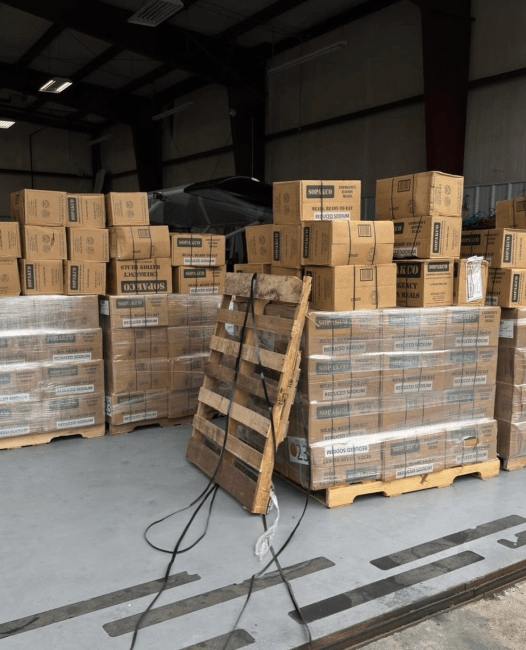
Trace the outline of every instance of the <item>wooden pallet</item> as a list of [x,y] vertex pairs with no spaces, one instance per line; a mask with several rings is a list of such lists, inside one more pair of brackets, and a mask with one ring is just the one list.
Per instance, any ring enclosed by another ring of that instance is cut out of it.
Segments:
[[47,444],[52,440],[58,438],[74,436],[81,436],[86,439],[100,437],[105,434],[105,425],[101,424],[88,427],[82,427],[50,432],[38,433],[18,436],[5,438],[0,438],[0,450],[11,449],[19,449],[26,446],[38,446]]
[[526,456],[522,456],[517,458],[507,459],[502,459],[502,469],[506,471],[515,471],[524,469],[526,466]]
[[127,434],[141,427],[149,428],[151,427],[158,426],[165,428],[188,424],[191,424],[193,420],[193,415],[176,418],[160,418],[148,420],[144,420],[118,425],[107,423],[107,431],[109,435],[122,435]]
[[442,488],[451,486],[457,477],[473,474],[484,480],[498,476],[500,469],[500,460],[493,460],[480,463],[445,469],[434,473],[394,480],[389,482],[383,481],[371,481],[355,484],[330,487],[322,491],[312,492],[312,496],[329,508],[343,507],[352,504],[357,496],[380,493],[388,497],[396,497],[408,493],[433,488]]
[[[228,334],[227,325],[231,325],[240,330],[245,318],[245,312],[229,310],[232,297],[250,298],[253,274],[229,273],[226,278],[225,287],[215,332],[210,344],[211,352],[199,398],[198,408],[187,453],[187,458],[232,495],[253,513],[267,513],[270,496],[275,452],[272,425],[267,412],[254,403],[258,399],[265,405],[265,396],[260,374],[255,370],[260,357],[271,403],[276,445],[284,440],[288,420],[298,381],[300,361],[299,346],[307,310],[311,279],[307,278],[302,282],[299,278],[257,274],[254,296],[254,321],[252,315],[248,315],[246,336],[242,346]],[[262,348],[261,333],[280,335],[288,341],[284,354]],[[265,315],[265,308],[270,301],[293,304],[292,317]],[[210,421],[211,409],[229,417],[225,449],[221,457],[221,450],[225,442],[225,431]],[[234,365],[240,351],[239,376],[234,393],[228,391],[229,398],[218,394],[220,384],[234,385]]]

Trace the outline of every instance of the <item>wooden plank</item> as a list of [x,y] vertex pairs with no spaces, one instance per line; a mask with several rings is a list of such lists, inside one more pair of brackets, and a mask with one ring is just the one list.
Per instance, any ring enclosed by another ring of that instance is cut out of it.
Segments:
[[[293,321],[288,319],[275,316],[258,315],[256,319],[256,330],[286,336],[290,336],[293,325]],[[244,324],[245,315],[244,311],[224,310],[219,310],[217,316],[218,322],[227,323],[240,327]],[[247,319],[247,327],[253,328],[253,317],[250,313]]]
[[[262,454],[242,441],[230,435],[228,435],[225,449],[253,468],[259,471],[262,461]],[[225,431],[208,420],[196,415],[194,418],[194,427],[203,435],[207,438],[213,441],[221,447],[224,445]]]
[[[209,348],[237,358],[240,344],[236,341],[228,340],[212,335]],[[281,372],[285,362],[285,355],[267,350],[260,349],[260,354],[262,365],[267,368]],[[254,347],[245,343],[242,350],[241,357],[244,360],[254,364],[258,364],[258,356]]]
[[[269,432],[270,424],[270,420],[256,413],[248,408],[234,402],[231,407],[230,411],[230,415],[232,419],[267,437]],[[230,400],[202,387],[199,394],[199,401],[216,410],[225,415],[228,413]]]
[[[303,286],[303,282],[298,278],[291,276],[280,276],[265,274],[258,274],[254,295],[255,299],[268,301],[277,300],[283,302],[298,303],[302,300]],[[225,283],[224,294],[249,298],[251,293],[252,274],[240,273],[227,273]]]
[[502,459],[502,468],[506,471],[515,471],[524,469],[526,466],[526,456],[519,457],[510,459]]
[[107,423],[108,435],[125,435],[141,427],[152,427],[159,426],[163,428],[173,427],[192,423],[193,419],[193,415],[189,415],[176,418],[158,418],[142,420],[134,422],[117,425],[110,422]]
[[[235,373],[233,369],[208,363],[205,366],[205,374],[229,385],[233,385],[235,376]],[[241,378],[241,388],[250,394],[264,399],[265,395],[261,381],[260,376],[255,374],[251,376],[243,375]],[[278,395],[277,382],[269,378],[266,378],[267,391],[271,402],[276,402]]]
[[[215,481],[228,492],[236,497],[236,499],[249,510],[251,510],[254,498],[256,487],[256,483],[238,469],[223,459],[215,478]],[[190,439],[187,454],[187,458],[198,467],[209,477],[213,475],[220,457],[193,436]]]
[[344,506],[352,504],[355,498],[361,495],[379,493],[389,497],[395,497],[407,493],[426,489],[451,486],[457,477],[476,473],[482,480],[495,477],[500,473],[500,460],[494,460],[481,463],[446,469],[425,475],[399,479],[388,482],[384,481],[373,481],[356,484],[331,487],[320,493],[321,498],[327,507],[331,508]]
[[105,435],[105,425],[101,424],[88,427],[82,427],[50,432],[44,432],[18,436],[12,437],[0,438],[0,450],[13,449],[19,449],[26,446],[38,446],[49,443],[53,439],[80,435],[84,438],[88,439],[98,437]]

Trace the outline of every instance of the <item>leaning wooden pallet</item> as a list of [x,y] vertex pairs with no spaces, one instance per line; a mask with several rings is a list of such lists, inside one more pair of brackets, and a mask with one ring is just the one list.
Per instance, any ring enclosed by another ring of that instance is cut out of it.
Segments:
[[[284,440],[290,409],[295,395],[300,365],[299,347],[308,305],[311,280],[261,274],[256,275],[227,273],[223,300],[218,315],[218,323],[210,344],[211,354],[207,365],[187,454],[188,459],[237,499],[253,513],[266,514],[270,497],[276,447]],[[246,321],[246,335],[243,341],[233,340],[229,330],[233,327],[240,329],[245,321],[245,313],[229,309],[233,298],[249,299],[253,297],[253,317],[250,309]],[[271,300],[295,305],[292,318],[264,315],[265,309]],[[261,339],[263,333],[287,337],[288,343],[284,354],[264,348]],[[265,390],[260,373],[266,374],[265,383],[271,404],[272,422],[265,410],[255,406],[254,398],[266,401]],[[229,416],[226,432],[209,420],[213,411]],[[233,387],[225,395],[219,392],[221,383]],[[236,382],[235,363],[239,356],[239,367]]]

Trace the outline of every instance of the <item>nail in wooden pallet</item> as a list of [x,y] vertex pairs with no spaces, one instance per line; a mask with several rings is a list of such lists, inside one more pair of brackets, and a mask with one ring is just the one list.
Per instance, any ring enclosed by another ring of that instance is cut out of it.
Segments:
[[[230,413],[226,445],[214,480],[251,512],[262,514],[267,512],[270,496],[275,452],[274,441],[277,446],[284,440],[291,406],[294,399],[299,376],[300,364],[299,346],[308,307],[311,279],[300,280],[295,277],[258,274],[254,294],[255,325],[250,314],[247,321],[247,332],[242,346],[238,380],[233,395],[234,365],[239,352],[240,343],[233,339],[227,330],[233,327],[240,331],[245,316],[244,312],[228,309],[233,297],[245,299],[250,297],[252,274],[230,273],[227,277],[215,332],[210,344],[211,352],[199,398],[197,413],[194,418],[193,429],[186,457],[208,476],[212,478],[220,460],[221,450],[225,440],[225,432],[209,420],[214,410],[224,415]],[[267,412],[254,404],[254,397],[265,403],[264,387],[256,368],[258,361],[258,347],[271,403],[276,441],[273,440],[272,425]],[[293,318],[264,315],[265,308],[271,300],[295,305]],[[287,337],[288,342],[285,354],[265,349],[261,340],[262,333]],[[221,384],[229,386],[226,397],[218,392]]]

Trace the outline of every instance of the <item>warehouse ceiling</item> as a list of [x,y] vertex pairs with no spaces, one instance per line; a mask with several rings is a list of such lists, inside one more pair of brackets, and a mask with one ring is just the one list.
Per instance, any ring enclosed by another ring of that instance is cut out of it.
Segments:
[[[153,116],[183,100],[184,96],[210,83],[216,83],[256,95],[261,92],[254,80],[268,58],[390,5],[397,0],[222,0],[180,0],[178,11],[157,27],[129,24],[128,19],[147,4],[148,0],[8,0],[0,2],[0,120],[17,120],[96,134],[111,123],[140,124],[150,123]],[[40,88],[52,78],[71,80],[72,85],[58,94],[39,92]]]

